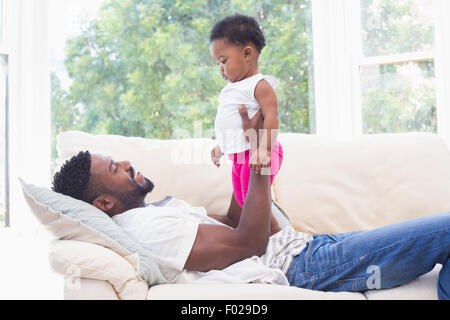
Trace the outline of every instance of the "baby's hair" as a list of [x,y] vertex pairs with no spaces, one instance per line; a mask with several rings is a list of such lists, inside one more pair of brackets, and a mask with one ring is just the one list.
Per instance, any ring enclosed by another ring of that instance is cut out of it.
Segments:
[[265,45],[265,37],[257,22],[254,18],[238,14],[229,16],[216,23],[211,31],[210,38],[210,42],[215,40],[224,38],[234,44],[241,45],[246,45],[252,43],[260,54]]

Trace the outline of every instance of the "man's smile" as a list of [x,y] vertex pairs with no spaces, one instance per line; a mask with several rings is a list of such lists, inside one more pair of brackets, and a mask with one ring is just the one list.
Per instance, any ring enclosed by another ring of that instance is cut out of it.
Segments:
[[130,176],[134,182],[141,186],[145,186],[145,177],[139,172],[136,173],[135,168],[134,170],[133,166],[130,166],[129,172],[130,174]]
[[138,184],[143,185],[145,182],[144,176],[139,172],[138,172],[134,178],[134,179]]

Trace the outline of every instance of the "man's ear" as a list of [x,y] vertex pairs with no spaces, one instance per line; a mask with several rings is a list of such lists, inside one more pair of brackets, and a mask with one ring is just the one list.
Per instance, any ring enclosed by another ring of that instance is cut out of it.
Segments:
[[108,213],[113,209],[116,204],[117,200],[113,197],[106,195],[101,195],[95,199],[94,200],[92,204],[103,212]]
[[252,46],[248,45],[249,46],[244,47],[243,52],[244,58],[247,60],[249,60],[254,57],[252,56],[255,54],[255,50]]

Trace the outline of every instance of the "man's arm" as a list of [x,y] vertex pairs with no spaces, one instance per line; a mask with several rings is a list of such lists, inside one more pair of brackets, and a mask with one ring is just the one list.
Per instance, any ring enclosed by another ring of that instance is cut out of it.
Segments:
[[233,228],[236,228],[239,222],[239,221],[241,214],[242,209],[237,203],[235,199],[234,195],[233,193],[231,199],[227,214],[225,215],[212,214],[208,214],[208,216],[216,220]]
[[[221,215],[209,214],[210,217],[233,228],[235,228],[238,226],[242,210],[242,209],[237,203],[235,199],[234,194],[232,195],[228,211],[226,215]],[[282,230],[280,226],[279,226],[278,222],[275,217],[271,213],[270,230],[270,235],[272,235]]]
[[[270,234],[271,201],[270,184],[270,176],[266,175],[259,175],[251,170],[248,190],[245,202],[239,217],[239,222],[235,228],[227,226],[219,225],[200,224],[197,233],[192,249],[184,267],[189,270],[199,271],[220,270],[234,263],[245,259],[255,255],[261,255],[265,252],[268,242]],[[250,122],[248,116],[246,108],[240,110],[240,114],[243,120],[244,125],[259,125],[260,121],[256,121]],[[254,127],[255,131],[260,128]]]
[[252,171],[250,177],[248,192],[241,215],[238,226],[233,228],[227,226],[217,225],[200,224],[197,233],[192,249],[185,265],[186,269],[198,271],[220,270],[234,263],[245,259],[255,255],[262,255],[265,251],[269,240],[270,232],[271,201],[270,196],[270,177],[266,175],[259,175]]

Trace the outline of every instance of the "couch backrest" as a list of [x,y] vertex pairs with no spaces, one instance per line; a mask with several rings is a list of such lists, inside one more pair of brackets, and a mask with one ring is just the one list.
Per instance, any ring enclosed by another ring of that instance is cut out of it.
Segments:
[[[335,233],[367,229],[399,221],[450,210],[450,152],[442,140],[435,135],[424,133],[369,135],[345,139],[326,138],[313,135],[295,134],[280,134],[279,139],[283,146],[284,156],[282,167],[274,182],[273,189],[274,200],[286,211],[297,230],[313,233]],[[134,167],[155,183],[155,190],[147,197],[148,201],[161,199],[167,195],[183,199],[195,206],[204,206],[209,213],[222,214],[226,212],[232,194],[230,161],[225,161],[219,169],[210,162],[210,152],[215,142],[209,139],[157,140],[109,135],[93,135],[77,131],[60,133],[57,138],[58,165],[83,150],[110,156],[115,160],[130,160]]]
[[437,135],[426,133],[406,133],[404,134],[381,134],[339,139],[300,134],[282,134],[279,139],[284,149],[284,162],[274,184],[276,202],[288,213],[296,229],[312,233],[336,233],[368,229],[408,219],[450,211],[450,151],[443,141]]
[[215,144],[212,139],[157,140],[134,137],[126,137],[114,135],[94,135],[78,131],[69,131],[57,135],[57,147],[58,155],[57,164],[62,165],[64,161],[69,159],[80,151],[87,151],[112,157],[116,161],[129,160],[136,171],[140,171],[155,184],[154,190],[147,196],[146,201],[159,200],[168,195],[185,200],[194,206],[201,206],[206,208],[208,213],[221,214],[225,213],[228,208],[232,194],[231,173],[231,163],[227,161],[219,168],[215,167],[210,161],[210,153]]

